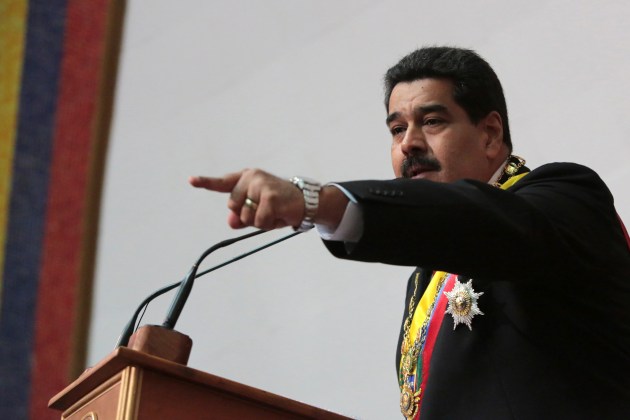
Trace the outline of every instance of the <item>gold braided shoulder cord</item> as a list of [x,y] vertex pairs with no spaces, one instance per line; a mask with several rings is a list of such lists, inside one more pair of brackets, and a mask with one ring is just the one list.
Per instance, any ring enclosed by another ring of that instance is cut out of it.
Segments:
[[[500,188],[502,184],[506,182],[512,177],[517,174],[521,167],[525,165],[526,161],[522,158],[518,156],[514,155],[510,155],[504,167],[501,175],[493,185],[495,187]],[[504,180],[502,179],[507,176],[507,179]]]

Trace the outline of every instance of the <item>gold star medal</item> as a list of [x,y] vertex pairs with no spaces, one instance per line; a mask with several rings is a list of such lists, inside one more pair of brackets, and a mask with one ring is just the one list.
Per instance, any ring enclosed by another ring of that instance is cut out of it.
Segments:
[[484,292],[475,293],[471,284],[473,279],[470,279],[466,284],[462,283],[457,280],[452,290],[444,293],[448,299],[448,306],[445,312],[452,314],[454,321],[454,330],[458,324],[466,324],[470,330],[472,330],[471,323],[472,320],[475,315],[483,315],[483,312],[480,311],[477,304],[478,298]]

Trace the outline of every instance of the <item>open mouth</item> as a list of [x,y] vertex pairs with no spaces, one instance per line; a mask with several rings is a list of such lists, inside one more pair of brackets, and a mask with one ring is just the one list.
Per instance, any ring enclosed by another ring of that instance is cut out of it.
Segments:
[[425,178],[427,173],[430,172],[434,172],[432,171],[422,171],[412,176],[411,179],[421,179]]
[[434,172],[436,169],[432,167],[413,167],[404,175],[408,178],[415,179],[419,179],[424,178],[427,173],[430,172]]

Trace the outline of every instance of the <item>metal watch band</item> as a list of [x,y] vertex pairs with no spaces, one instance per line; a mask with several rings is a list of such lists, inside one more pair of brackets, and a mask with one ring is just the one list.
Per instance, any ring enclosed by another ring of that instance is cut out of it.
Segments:
[[304,218],[301,222],[300,226],[294,230],[302,232],[312,229],[314,226],[314,218],[317,212],[319,201],[319,195],[321,188],[321,184],[318,182],[309,178],[294,176],[289,181],[301,190],[303,194],[305,206],[305,214]]

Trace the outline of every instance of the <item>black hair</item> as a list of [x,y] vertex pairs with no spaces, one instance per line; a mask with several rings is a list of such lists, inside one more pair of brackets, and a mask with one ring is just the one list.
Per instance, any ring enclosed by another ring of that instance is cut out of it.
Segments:
[[477,123],[492,111],[497,111],[501,117],[503,126],[503,141],[511,153],[512,147],[509,129],[507,108],[501,84],[497,76],[489,64],[474,51],[466,49],[451,47],[426,47],[414,51],[401,59],[398,63],[389,69],[384,77],[385,99],[385,106],[389,111],[389,101],[392,91],[397,84],[403,82],[409,82],[426,78],[438,78],[450,80],[453,85],[453,97],[456,103],[464,109],[473,123]]

